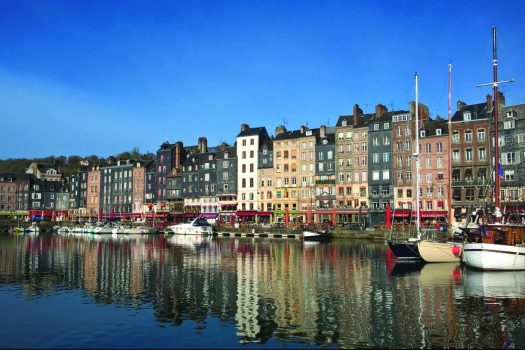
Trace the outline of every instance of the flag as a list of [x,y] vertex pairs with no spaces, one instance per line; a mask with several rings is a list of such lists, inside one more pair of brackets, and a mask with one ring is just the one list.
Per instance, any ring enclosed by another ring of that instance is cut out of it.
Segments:
[[498,163],[498,174],[499,178],[503,179],[504,177],[503,169],[502,168],[500,163]]

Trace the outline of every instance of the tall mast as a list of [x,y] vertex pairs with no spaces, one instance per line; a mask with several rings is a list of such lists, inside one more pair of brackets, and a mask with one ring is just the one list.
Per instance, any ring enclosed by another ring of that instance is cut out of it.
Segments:
[[419,172],[420,168],[419,155],[420,151],[419,150],[419,123],[418,90],[418,75],[416,71],[415,76],[415,97],[416,95],[415,104],[415,115],[416,121],[415,125],[416,141],[416,149],[414,153],[416,160],[416,231],[419,239],[420,237],[420,205],[419,186],[420,188],[419,179]]
[[449,70],[448,93],[448,156],[448,162],[449,174],[448,181],[449,179],[448,194],[448,226],[450,227],[453,219],[452,214],[452,139],[451,141],[452,135],[451,115],[452,97],[452,66],[450,63],[448,66]]
[[495,145],[494,147],[495,155],[494,159],[495,163],[494,165],[495,177],[495,206],[501,209],[500,194],[501,181],[499,175],[499,149],[498,126],[498,111],[499,107],[498,100],[498,91],[497,68],[498,64],[497,61],[496,38],[496,28],[494,25],[492,29],[493,39],[493,79],[494,101],[493,109],[494,131],[494,141]]
[[499,140],[498,125],[499,121],[498,119],[499,105],[498,101],[499,97],[498,88],[499,84],[514,82],[515,79],[498,81],[497,78],[497,65],[498,67],[497,58],[496,33],[496,28],[494,25],[492,29],[493,39],[493,82],[491,83],[479,84],[475,86],[479,87],[493,85],[494,103],[492,108],[493,112],[494,134],[494,162],[495,192],[494,196],[495,202],[495,206],[501,209],[500,207],[501,203],[500,196],[501,179],[499,177]]

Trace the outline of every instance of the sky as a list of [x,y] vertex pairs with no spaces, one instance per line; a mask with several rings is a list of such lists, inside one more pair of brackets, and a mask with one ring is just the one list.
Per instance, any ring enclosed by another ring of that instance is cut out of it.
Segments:
[[223,142],[234,143],[242,122],[254,127],[265,126],[271,136],[281,123],[290,131],[305,125],[315,129],[321,125],[334,126],[339,116],[351,114],[355,103],[366,112],[373,112],[376,104],[383,104],[390,110],[406,110],[415,97],[414,73],[419,73],[418,101],[428,106],[432,117],[447,117],[448,95],[448,65],[452,64],[452,114],[458,100],[471,104],[484,102],[493,89],[474,85],[492,82],[492,26],[497,27],[498,79],[505,80],[515,78],[516,82],[501,86],[507,105],[525,103],[525,1],[456,1],[248,0],[34,0],[0,0],[0,159],[72,155],[105,157],[138,148],[141,153],[156,152],[162,143],[182,141],[185,146],[196,145],[199,137],[207,137],[208,146],[216,146]]

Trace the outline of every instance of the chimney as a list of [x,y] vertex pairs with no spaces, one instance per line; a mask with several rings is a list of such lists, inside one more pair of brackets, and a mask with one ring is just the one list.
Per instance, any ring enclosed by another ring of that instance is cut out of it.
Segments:
[[321,125],[320,128],[320,138],[325,138],[326,136],[326,127],[325,125]]
[[249,125],[244,123],[242,123],[240,128],[241,132],[243,132],[249,128]]
[[207,151],[207,141],[206,137],[199,137],[198,142],[198,149],[199,153],[206,153]]
[[487,94],[486,97],[486,103],[487,101],[486,105],[487,111],[491,111],[493,106],[492,96],[491,94]]
[[498,90],[498,104],[501,105],[505,106],[505,97],[503,92]]
[[278,125],[280,126],[276,127],[275,132],[275,137],[277,137],[279,135],[284,133],[285,131],[286,133],[286,128],[282,125]]
[[362,115],[362,111],[359,107],[358,104],[355,104],[353,110],[353,114],[354,126],[356,126],[358,122],[358,120],[361,116]]
[[174,167],[177,168],[181,167],[182,166],[183,158],[183,144],[181,141],[177,141],[175,144],[175,162]]
[[380,118],[383,113],[388,111],[385,105],[381,104],[377,104],[375,107],[375,117],[376,119]]
[[304,134],[306,130],[306,129],[305,125],[301,125],[300,130],[301,134]]
[[467,106],[465,105],[467,104],[462,101],[458,100],[457,103],[457,111],[461,111],[463,107]]

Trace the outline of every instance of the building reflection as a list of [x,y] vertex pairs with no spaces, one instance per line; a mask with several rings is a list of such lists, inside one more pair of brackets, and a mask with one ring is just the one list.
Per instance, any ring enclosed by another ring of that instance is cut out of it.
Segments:
[[[5,285],[22,284],[27,298],[47,297],[61,290],[79,290],[94,303],[153,307],[155,322],[179,325],[189,320],[206,328],[206,318],[213,317],[234,327],[240,343],[264,343],[271,339],[287,342],[324,345],[331,344],[344,348],[367,347],[488,347],[519,339],[521,318],[525,309],[525,279],[519,272],[504,278],[508,286],[500,284],[502,275],[477,274],[456,264],[429,264],[398,275],[387,271],[385,245],[345,240],[329,243],[307,244],[292,239],[218,238],[175,237],[162,235],[140,236],[96,236],[90,235],[66,236],[41,234],[36,236],[20,235],[3,236],[0,240],[0,284]],[[485,335],[487,327],[496,327],[497,332]]]

